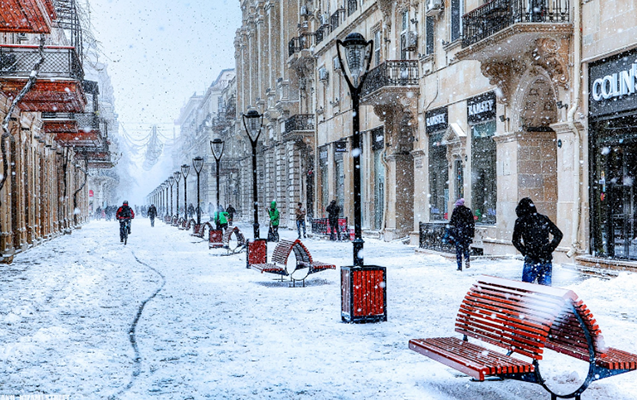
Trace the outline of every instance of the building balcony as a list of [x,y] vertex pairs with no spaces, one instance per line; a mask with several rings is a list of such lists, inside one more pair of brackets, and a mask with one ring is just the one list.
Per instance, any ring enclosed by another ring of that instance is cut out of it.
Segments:
[[[87,103],[83,88],[82,80],[84,75],[81,63],[73,47],[47,46],[44,50],[44,62],[41,67],[37,80],[31,89],[23,98],[19,104],[21,110],[29,112],[83,112]],[[27,82],[34,66],[40,59],[38,46],[26,45],[0,45],[0,90],[6,94],[11,100],[17,96]]]
[[401,100],[407,98],[415,98],[419,91],[419,68],[417,60],[394,60],[392,61],[386,61],[368,72],[367,76],[363,85],[361,93],[361,104],[373,105],[392,104],[396,102],[402,103]]
[[285,120],[285,131],[282,137],[289,139],[298,139],[311,138],[314,136],[315,122],[314,114],[296,114]]
[[42,113],[44,132],[54,135],[57,142],[64,147],[75,147],[77,148],[103,146],[104,138],[102,134],[99,117],[94,113],[56,113],[50,114]]
[[52,22],[56,17],[56,11],[52,0],[3,0],[0,9],[0,32],[21,33],[35,33],[48,34],[51,32]]
[[90,151],[83,154],[88,162],[88,167],[96,169],[106,169],[114,167],[115,163],[112,158],[112,154],[108,151],[102,150],[97,150],[95,151]]
[[492,0],[469,12],[463,16],[463,29],[462,50],[455,54],[459,60],[468,59],[483,61],[490,60],[507,59],[528,51],[538,38],[553,38],[558,39],[572,35],[572,26],[569,13],[570,7],[569,0],[557,0],[553,1],[539,0]]
[[313,55],[311,49],[313,49],[316,44],[316,34],[314,33],[306,32],[301,34],[298,37],[292,38],[288,44],[288,49],[289,57],[288,64],[293,65],[298,61],[309,60],[314,60]]

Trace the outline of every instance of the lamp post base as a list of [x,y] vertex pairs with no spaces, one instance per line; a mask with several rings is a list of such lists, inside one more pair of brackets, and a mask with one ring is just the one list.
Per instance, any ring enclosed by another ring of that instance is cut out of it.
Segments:
[[260,234],[259,229],[260,226],[258,222],[253,224],[254,236],[254,238],[255,240],[260,238]]
[[364,263],[364,254],[363,249],[364,243],[363,239],[359,238],[358,239],[354,239],[353,244],[353,253],[354,267],[363,267]]

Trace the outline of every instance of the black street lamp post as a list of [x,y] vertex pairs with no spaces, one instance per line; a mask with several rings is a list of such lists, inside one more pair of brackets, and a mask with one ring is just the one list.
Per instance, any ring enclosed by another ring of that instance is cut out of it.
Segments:
[[170,176],[167,181],[170,187],[170,211],[171,219],[174,214],[173,213],[173,188],[172,190],[175,181],[173,176]]
[[196,208],[197,216],[197,225],[201,225],[201,218],[200,195],[200,174],[203,168],[204,160],[200,155],[192,160],[192,164],[197,175],[197,210]]
[[[367,42],[360,33],[351,33],[342,41],[337,39],[337,51],[340,64],[345,72],[344,76],[349,88],[352,100],[353,118],[353,130],[352,153],[354,160],[353,182],[354,186],[354,204],[355,238],[353,245],[354,267],[363,267],[364,261],[362,230],[362,210],[360,157],[362,152],[360,144],[360,93],[368,71],[371,59],[372,41]],[[341,46],[345,51],[345,64],[341,55]]]
[[223,154],[224,146],[224,142],[220,138],[216,138],[210,142],[211,150],[216,161],[216,210],[219,211],[220,199],[220,177],[219,179],[220,173],[220,160]]
[[[352,98],[352,117],[353,129],[352,152],[354,167],[353,173],[355,236],[353,244],[353,267],[342,267],[341,274],[341,285],[342,303],[341,316],[343,321],[360,323],[386,321],[387,317],[386,308],[386,268],[380,266],[364,265],[364,260],[362,232],[362,207],[360,158],[362,153],[360,137],[360,97],[363,85],[370,65],[373,42],[367,41],[360,33],[351,33],[342,41],[337,39],[337,51],[340,64]],[[362,281],[367,283],[361,287],[353,283]],[[346,62],[343,62],[342,51],[343,47]]]
[[187,177],[189,173],[190,169],[190,166],[186,164],[181,165],[181,170],[183,177],[184,175],[184,212],[186,222],[188,220],[187,209]]
[[257,110],[250,110],[248,113],[243,115],[243,123],[251,143],[252,149],[253,200],[254,214],[254,239],[259,239],[258,207],[257,186],[257,161],[256,157],[257,145],[257,141],[261,132],[262,127],[263,115],[259,114]]
[[165,213],[167,216],[169,212],[168,201],[169,203],[168,196],[169,196],[168,191],[168,184],[167,180],[163,183],[164,188],[165,197],[164,201]]
[[181,177],[181,172],[177,171],[173,173],[174,181],[175,179],[176,191],[176,214],[178,218],[179,216],[179,198],[180,200],[179,193],[179,184]]

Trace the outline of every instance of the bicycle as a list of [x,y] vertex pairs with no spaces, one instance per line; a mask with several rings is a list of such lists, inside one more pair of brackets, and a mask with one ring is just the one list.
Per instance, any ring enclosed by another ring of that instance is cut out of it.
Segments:
[[130,226],[130,219],[123,219],[121,220],[120,221],[120,241],[124,243],[125,246],[127,243],[127,239],[129,234]]

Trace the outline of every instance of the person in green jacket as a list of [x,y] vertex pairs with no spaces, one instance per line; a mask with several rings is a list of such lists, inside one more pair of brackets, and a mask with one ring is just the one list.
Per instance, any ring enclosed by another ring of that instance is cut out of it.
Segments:
[[215,213],[214,218],[217,230],[223,230],[227,229],[228,225],[228,220],[229,214],[225,211],[224,211],[222,206],[219,206],[217,211]]
[[[276,207],[276,201],[274,200],[270,203],[270,207],[267,211],[270,219],[270,223],[272,235],[272,240],[279,242],[279,237],[278,230],[280,219],[280,215],[279,211]],[[270,235],[267,236],[270,238]]]

